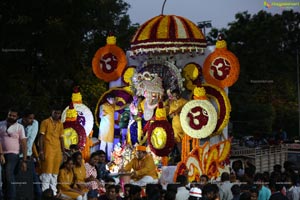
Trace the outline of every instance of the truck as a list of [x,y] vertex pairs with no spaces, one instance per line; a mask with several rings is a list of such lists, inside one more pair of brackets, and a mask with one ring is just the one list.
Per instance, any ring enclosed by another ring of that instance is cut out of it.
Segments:
[[[273,165],[279,165],[284,166],[285,161],[293,162],[295,167],[300,166],[300,143],[293,143],[289,144],[271,145],[259,146],[253,148],[245,147],[232,146],[230,158],[231,164],[237,160],[241,160],[243,164],[245,161],[249,161],[256,166],[256,172],[273,172]],[[299,170],[298,168],[294,170]]]

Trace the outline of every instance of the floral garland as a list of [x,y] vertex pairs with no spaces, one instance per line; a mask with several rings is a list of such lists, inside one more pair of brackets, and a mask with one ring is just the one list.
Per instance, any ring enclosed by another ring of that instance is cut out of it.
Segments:
[[84,149],[81,151],[83,159],[86,161],[88,161],[90,157],[91,153],[90,154],[91,146],[93,146],[93,142],[92,138],[93,134],[93,131],[91,131],[89,135],[88,135],[86,139],[86,143]]
[[[66,121],[63,123],[64,129],[64,135],[71,131],[71,136],[72,134],[72,133],[76,132],[78,136],[78,142],[77,144],[80,151],[84,149],[86,142],[86,134],[85,129],[77,122],[79,121]],[[67,150],[69,147],[70,146],[66,146]],[[75,131],[73,131],[69,129],[73,129]],[[74,139],[73,141],[75,142]],[[66,139],[68,139],[67,137]]]
[[73,89],[72,97],[71,97],[73,104],[82,104],[82,96],[79,90],[79,87],[77,86],[76,85]]
[[[156,107],[155,116],[155,121],[151,122],[149,127],[148,130],[148,143],[153,153],[158,156],[165,157],[169,155],[169,154],[172,150],[175,144],[174,133],[172,126],[168,121],[166,117],[166,110],[163,105],[163,102],[159,102],[157,109]],[[163,159],[164,164],[166,164],[166,158]]]
[[[80,87],[76,86],[73,88],[72,99],[73,107],[76,109],[71,109],[73,114],[69,113],[70,111],[68,106],[65,108],[61,116],[61,121],[63,122],[73,120],[76,118],[79,124],[80,123],[84,128],[87,136],[92,132],[94,124],[94,119],[92,111],[85,105],[82,102],[82,96],[79,90],[79,88]],[[70,119],[70,116],[73,116],[72,119]]]
[[230,116],[231,108],[230,100],[229,99],[226,93],[223,89],[219,88],[216,86],[209,84],[203,84],[202,87],[204,87],[206,92],[207,96],[214,99],[218,106],[218,119],[216,127],[212,135],[213,136],[214,136],[221,133],[224,128],[228,125]]
[[190,141],[191,137],[189,135],[185,134],[184,134],[182,141],[182,146],[181,159],[182,161],[186,160],[187,157],[190,151]]
[[73,102],[71,102],[66,112],[66,120],[63,124],[64,128],[64,139],[65,147],[68,149],[71,143],[72,144],[77,144],[80,150],[83,150],[86,142],[86,133],[84,128],[79,122],[77,119],[78,115],[77,116],[77,112],[74,108]]
[[71,147],[69,146],[73,144],[77,145],[78,143],[78,135],[76,131],[76,130],[73,129],[73,127],[67,127],[69,128],[64,128],[63,139],[64,143],[64,147],[65,149],[69,149]]
[[210,179],[217,179],[223,171],[229,170],[229,160],[231,145],[231,138],[220,142],[211,146],[209,142],[205,142],[202,146],[197,146],[193,148],[193,149],[185,159],[178,163],[174,176],[174,181],[176,180],[177,176],[188,173],[188,179],[190,182],[195,181],[199,181],[201,175],[204,174],[208,175]]
[[123,71],[122,78],[123,83],[128,86],[131,85],[132,85],[132,78],[134,75],[136,67],[134,66],[130,66],[126,68],[127,69]]
[[183,107],[180,115],[180,119],[182,127],[185,133],[192,137],[193,138],[205,138],[212,134],[216,126],[217,122],[217,114],[215,109],[211,103],[209,101],[205,100],[192,100],[187,103]]
[[[77,115],[76,120],[84,127],[87,137],[92,131],[94,123],[94,119],[92,111],[85,105],[83,104],[74,104],[74,107],[77,113]],[[61,119],[62,123],[63,122],[69,119],[67,119],[67,115],[68,107],[66,107],[62,114]]]
[[186,161],[180,161],[177,165],[175,172],[174,171],[173,181],[176,182],[177,178],[177,176],[181,175],[185,175],[188,170],[186,165],[185,162]]
[[172,127],[167,120],[157,120],[152,123],[149,128],[148,133],[150,133],[148,137],[148,143],[152,152],[156,155],[159,156],[168,156],[170,152],[171,152],[173,148],[175,143],[174,139],[174,135]]
[[92,62],[92,66],[94,74],[100,79],[104,80],[104,81],[108,82],[116,80],[121,76],[124,69],[127,63],[126,56],[123,50],[117,46],[116,45],[116,39],[114,36],[110,36],[107,38],[107,42],[106,46],[99,48],[95,54],[93,59]]
[[203,75],[207,83],[209,83],[217,86],[221,88],[229,87],[233,85],[237,80],[239,76],[240,70],[240,66],[239,62],[237,58],[233,53],[228,50],[227,51],[226,43],[223,39],[222,36],[219,36],[219,41],[217,41],[216,48],[214,52],[212,53],[205,59],[203,67]]

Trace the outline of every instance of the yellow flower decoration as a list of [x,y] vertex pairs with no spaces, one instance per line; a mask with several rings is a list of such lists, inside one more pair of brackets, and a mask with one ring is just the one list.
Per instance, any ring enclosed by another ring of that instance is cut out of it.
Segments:
[[166,110],[163,106],[162,108],[158,107],[157,106],[155,113],[156,120],[166,120]]
[[72,96],[72,102],[77,103],[82,103],[82,97],[81,93],[73,93]]
[[82,104],[82,96],[79,90],[79,87],[77,86],[76,85],[73,89],[72,97],[71,97],[73,104]]
[[216,48],[227,48],[227,44],[225,40],[219,40],[221,41],[217,41],[216,44]]
[[78,115],[76,110],[74,109],[73,102],[69,105],[69,107],[66,112],[66,121],[76,121],[77,117],[77,115]]
[[108,36],[106,42],[108,45],[115,45],[116,43],[116,37],[114,36]]
[[161,127],[156,127],[153,131],[151,135],[151,144],[152,144],[154,148],[159,149],[163,149],[165,147],[167,139],[167,135],[165,129]]
[[202,87],[195,87],[193,92],[195,100],[196,99],[206,99],[206,92],[204,88]]
[[193,83],[191,80],[189,80],[187,81],[186,82],[186,88],[191,91],[193,91],[193,89],[197,86],[194,84]]
[[185,80],[185,86],[188,90],[193,91],[193,89],[197,86],[192,82],[195,80],[200,76],[200,74],[199,70],[200,66],[196,63],[190,63],[186,65],[185,66],[182,73]]
[[184,78],[194,80],[198,77],[199,73],[199,71],[197,67],[194,63],[190,63],[186,65],[183,70],[183,74]]
[[69,118],[70,119],[74,119],[75,118],[76,120],[77,116],[77,111],[74,109],[68,109],[67,111],[66,118],[67,122]]
[[76,131],[77,130],[75,130],[72,128],[67,128],[65,129],[64,130],[63,138],[64,140],[64,145],[66,149],[69,149],[70,145],[74,144],[78,144],[78,135]]
[[135,72],[135,68],[134,66],[131,66],[127,67],[124,71],[122,76],[122,80],[125,84],[130,85],[132,85],[132,78]]

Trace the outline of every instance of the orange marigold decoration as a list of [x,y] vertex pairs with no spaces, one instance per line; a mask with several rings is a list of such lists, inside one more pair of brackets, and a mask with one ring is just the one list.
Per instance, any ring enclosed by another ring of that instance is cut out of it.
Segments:
[[175,181],[178,175],[187,174],[189,182],[195,181],[199,181],[201,175],[204,174],[208,175],[210,179],[216,179],[220,176],[223,171],[229,171],[229,160],[231,144],[231,138],[220,142],[211,146],[209,142],[206,142],[201,146],[194,147],[192,151],[188,155],[185,159],[178,163],[174,176]]
[[161,157],[161,160],[162,166],[168,166],[168,160],[169,160],[168,156],[165,156]]
[[85,161],[88,161],[91,153],[90,154],[90,149],[93,145],[93,139],[92,141],[93,131],[91,131],[89,135],[88,135],[86,140],[86,144],[83,150],[82,151],[82,156]]
[[212,53],[205,59],[203,67],[203,75],[207,83],[209,83],[217,86],[221,88],[229,87],[233,85],[237,80],[239,76],[240,70],[240,65],[238,59],[231,51],[227,50],[227,45],[222,35],[219,35],[218,40],[216,44],[216,48],[214,52]]
[[197,138],[193,138],[192,141],[192,148],[194,148],[198,146],[199,146],[199,139]]
[[190,143],[191,137],[189,135],[185,134],[183,137],[182,142],[182,149],[181,156],[181,160],[186,160],[187,157],[190,152]]
[[182,175],[186,175],[187,170],[188,172],[185,162],[181,161],[177,164],[177,166],[174,174],[173,181],[176,182],[177,178],[177,176]]
[[124,69],[127,63],[126,56],[123,50],[117,46],[116,45],[116,37],[112,36],[108,36],[107,38],[107,42],[106,46],[99,48],[95,54],[93,59],[92,62],[93,71],[94,73],[98,78],[108,82],[116,80],[121,76]]

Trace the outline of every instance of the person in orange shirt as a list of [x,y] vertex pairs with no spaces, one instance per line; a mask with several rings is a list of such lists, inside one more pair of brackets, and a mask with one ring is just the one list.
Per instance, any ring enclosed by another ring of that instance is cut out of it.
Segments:
[[73,172],[74,172],[75,182],[75,187],[78,188],[83,191],[88,192],[89,190],[87,186],[86,179],[86,169],[84,165],[84,160],[83,160],[81,152],[77,151],[79,152],[75,152],[72,156],[73,161],[74,165]]
[[[156,166],[153,159],[152,155],[147,153],[146,148],[147,147],[143,146],[138,145],[136,148],[136,157],[131,160],[125,167],[120,170],[120,172],[131,172],[131,183],[137,185],[144,186],[149,183],[157,183],[158,179],[157,171],[156,170]],[[133,170],[132,172],[130,171]]]
[[64,164],[63,168],[59,170],[58,180],[59,182],[58,187],[61,193],[62,198],[63,197],[70,198],[78,200],[86,200],[87,198],[87,191],[76,188],[73,187],[74,183],[74,176],[73,167],[74,167],[72,158],[70,157],[68,157],[66,162]]
[[57,179],[59,171],[63,156],[65,152],[63,137],[64,130],[62,122],[60,120],[62,111],[58,108],[54,108],[50,117],[42,121],[40,128],[39,139],[39,154],[41,162],[41,173],[40,177],[42,184],[42,190],[44,191],[50,187],[53,191],[56,196],[57,190]]

